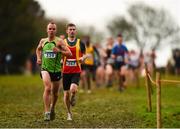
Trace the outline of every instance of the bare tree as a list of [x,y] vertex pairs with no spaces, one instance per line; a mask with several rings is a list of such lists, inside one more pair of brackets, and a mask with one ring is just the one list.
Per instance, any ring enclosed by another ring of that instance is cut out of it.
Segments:
[[116,18],[112,21],[110,26],[108,26],[109,31],[112,33],[116,33],[117,30],[120,31],[122,30],[122,32],[126,30],[126,34],[129,33],[128,35],[128,39],[133,40],[134,40],[139,47],[139,48],[143,50],[145,48],[153,49],[157,49],[160,45],[165,45],[174,43],[178,43],[180,40],[179,34],[180,30],[179,27],[168,12],[162,9],[156,9],[141,3],[133,5],[131,5],[128,10],[129,16],[127,21],[127,17],[124,17]]
[[132,35],[135,30],[135,29],[132,23],[128,21],[128,20],[121,16],[122,17],[117,17],[113,19],[107,27],[110,32],[113,36],[115,36],[119,33],[121,33],[119,32],[123,33],[124,37],[125,40],[129,40],[131,39],[133,35]]

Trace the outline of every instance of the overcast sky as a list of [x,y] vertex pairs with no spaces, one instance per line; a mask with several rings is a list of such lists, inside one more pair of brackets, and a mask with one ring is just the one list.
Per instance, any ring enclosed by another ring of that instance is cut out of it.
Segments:
[[108,22],[113,16],[126,15],[126,11],[128,6],[134,3],[141,1],[146,4],[150,5],[156,8],[163,8],[168,11],[172,16],[173,18],[178,20],[176,21],[180,26],[180,14],[179,16],[180,8],[180,0],[37,0],[45,11],[46,12],[46,16],[50,18],[65,18],[74,23],[78,25],[91,25],[95,26],[98,30],[104,30]]
[[[46,15],[46,17],[51,18],[56,18],[58,19],[65,18],[69,21],[81,26],[87,25],[87,26],[91,25],[95,27],[97,30],[104,31],[109,20],[113,18],[116,16],[122,15],[126,15],[128,6],[130,5],[138,2],[142,2],[153,7],[158,8],[162,8],[168,11],[172,16],[178,25],[180,26],[180,0],[37,0],[45,11]],[[170,47],[165,47],[161,50],[157,51],[158,57],[156,61],[158,66],[162,66],[166,65],[167,59],[171,56],[171,52]]]

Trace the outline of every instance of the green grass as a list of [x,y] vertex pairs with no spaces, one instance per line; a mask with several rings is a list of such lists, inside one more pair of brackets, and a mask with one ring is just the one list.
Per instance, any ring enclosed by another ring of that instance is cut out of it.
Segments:
[[[138,128],[136,127],[144,128],[156,128],[156,102],[155,87],[154,89],[154,93],[152,96],[152,112],[147,112],[146,99],[146,91],[143,79],[141,81],[141,87],[138,89],[132,86],[128,87],[125,92],[121,93],[117,91],[115,87],[108,89],[104,88],[94,89],[91,94],[82,93],[78,93],[77,98],[77,105],[73,109],[73,118],[74,120],[70,122],[66,120],[66,112],[65,107],[63,103],[63,93],[61,90],[58,102],[56,108],[56,120],[49,122],[43,122],[43,103],[42,99],[43,87],[41,79],[38,75],[34,76],[25,76],[16,75],[12,76],[0,76],[0,128],[49,128],[47,127],[56,128],[61,128],[65,127],[72,128],[82,127],[97,128],[111,128]],[[164,128],[180,128],[180,84],[163,84],[162,91],[162,122]],[[179,79],[176,77],[171,76],[163,78],[169,79]]]

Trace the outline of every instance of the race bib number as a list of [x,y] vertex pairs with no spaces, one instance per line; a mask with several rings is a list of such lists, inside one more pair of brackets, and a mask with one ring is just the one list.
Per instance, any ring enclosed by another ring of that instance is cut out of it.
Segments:
[[52,52],[45,52],[44,55],[45,58],[56,58],[56,53]]
[[116,57],[117,62],[123,62],[124,61],[122,56],[117,56],[117,59]]
[[73,60],[70,59],[66,61],[66,66],[77,66],[77,64],[76,60],[71,59]]

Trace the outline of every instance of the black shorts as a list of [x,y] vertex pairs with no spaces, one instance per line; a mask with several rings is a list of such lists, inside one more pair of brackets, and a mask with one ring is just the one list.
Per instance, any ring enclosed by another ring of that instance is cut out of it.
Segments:
[[134,70],[140,67],[140,65],[135,66],[135,65],[130,64],[129,63],[128,68]]
[[79,85],[80,77],[80,73],[63,73],[63,88],[65,91],[70,89],[70,87],[71,83],[75,83],[75,84]]
[[81,64],[82,68],[81,66],[82,70],[87,71],[89,71],[93,73],[95,70],[95,66],[93,65],[87,65],[83,64],[82,66]]
[[[51,81],[59,81],[60,80],[62,76],[61,77],[61,72],[57,72],[53,73],[54,72],[50,72],[46,71],[49,73]],[[42,74],[40,72],[40,76],[42,79]],[[44,71],[46,70],[41,70]]]
[[126,64],[123,62],[115,62],[114,67],[115,70],[120,70],[120,68],[124,65]]

